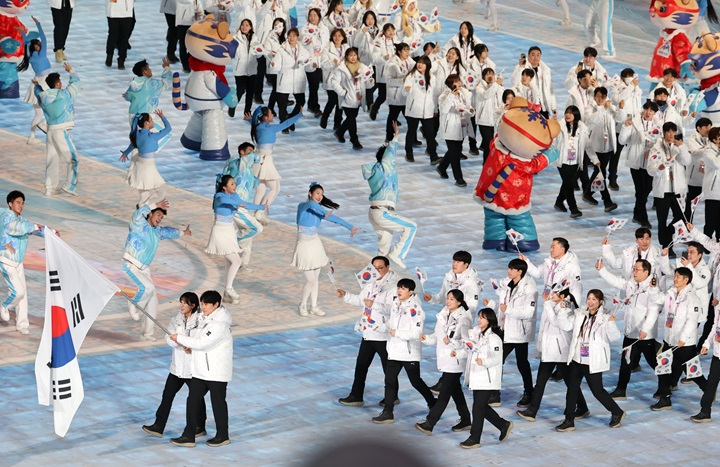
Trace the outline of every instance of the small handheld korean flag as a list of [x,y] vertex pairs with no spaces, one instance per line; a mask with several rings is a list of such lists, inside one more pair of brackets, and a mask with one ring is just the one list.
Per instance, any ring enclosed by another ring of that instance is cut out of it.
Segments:
[[497,279],[493,278],[490,278],[491,288],[492,286],[493,290],[497,291],[499,287],[499,283]]
[[607,230],[606,239],[613,232],[617,231],[624,227],[624,225],[629,221],[626,219],[612,218],[609,222],[605,229]]
[[416,267],[415,270],[416,276],[421,285],[421,287],[423,294],[425,293],[424,286],[425,281],[426,283],[427,277],[427,273],[419,267]]
[[694,198],[691,203],[691,213],[689,222],[692,223],[692,222],[696,208],[703,196],[702,192],[701,194]]
[[689,380],[694,378],[701,377],[703,374],[700,362],[699,356],[695,356],[689,360],[685,363],[686,367],[686,375]]
[[518,253],[520,253],[519,247],[518,246],[518,242],[524,240],[524,235],[517,231],[513,229],[510,229],[506,231],[506,235],[516,249],[517,249]]
[[657,365],[655,369],[655,374],[657,375],[670,374],[672,371],[672,367],[671,369],[673,358],[673,349],[668,349],[667,351],[660,353],[657,357]]
[[595,193],[604,191],[606,188],[605,179],[601,171],[598,170],[596,177],[593,180],[591,184],[591,192]]
[[336,278],[335,280],[334,274],[335,270],[333,261],[329,258],[329,269],[327,273],[328,277],[335,288],[337,289]]
[[55,434],[64,437],[77,410],[84,397],[84,391],[77,356],[81,346],[92,324],[110,299],[120,289],[89,264],[50,230],[45,227],[46,257],[46,298],[44,327],[35,363],[35,371],[39,404],[53,406]]
[[688,241],[688,231],[684,221],[680,220],[673,224],[674,232],[673,239],[668,248],[673,245],[686,242]]
[[364,286],[373,281],[377,278],[378,274],[377,270],[371,265],[373,264],[369,264],[362,270],[356,274],[356,278],[362,290]]

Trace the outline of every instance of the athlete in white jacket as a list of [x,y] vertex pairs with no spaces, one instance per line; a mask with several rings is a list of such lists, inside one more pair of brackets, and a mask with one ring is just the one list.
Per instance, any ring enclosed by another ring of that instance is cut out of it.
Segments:
[[593,87],[606,86],[610,80],[610,78],[605,68],[600,63],[596,61],[597,51],[594,47],[586,47],[583,53],[583,59],[576,65],[570,68],[566,76],[565,83],[565,87],[569,90],[575,86],[577,82],[576,78],[578,73],[582,70],[587,70],[591,72],[591,86]]
[[[299,43],[299,31],[295,27],[287,32],[287,39],[277,51],[270,64],[271,68],[278,70],[277,85],[276,89],[280,120],[283,121],[299,113],[305,104],[305,90],[306,84],[305,67],[311,62],[311,57],[306,48]],[[294,110],[288,115],[287,107],[291,94],[295,102]],[[294,131],[294,125],[284,131]]]
[[505,90],[502,85],[503,81],[501,76],[497,76],[493,68],[484,68],[479,76],[480,80],[473,93],[473,106],[476,110],[474,120],[480,134],[481,141],[480,145],[483,155],[483,163],[486,161],[490,150],[490,143],[495,135],[495,126],[496,114],[498,110],[503,108],[502,94]]
[[660,257],[660,267],[663,273],[668,277],[672,277],[675,269],[679,267],[687,267],[692,273],[692,281],[693,289],[698,298],[700,305],[700,312],[698,316],[698,323],[702,323],[707,319],[709,299],[710,297],[709,288],[709,284],[713,276],[711,271],[708,265],[703,258],[704,248],[700,242],[690,241],[687,244],[687,249],[680,258],[676,258],[674,268],[670,263],[666,249],[663,250]]
[[608,172],[609,186],[611,190],[619,190],[617,179],[619,160],[624,146],[619,140],[620,131],[626,119],[630,119],[641,113],[643,102],[643,92],[639,85],[639,78],[632,68],[626,68],[621,71],[620,80],[617,84],[613,83],[608,83],[612,90],[610,98],[613,104],[621,111],[616,114],[616,129],[618,142],[615,153],[611,159]]
[[579,261],[576,255],[569,251],[570,247],[568,241],[562,237],[555,237],[551,243],[550,252],[550,256],[544,260],[543,264],[538,268],[529,261],[525,255],[521,254],[518,256],[528,264],[528,274],[537,279],[543,279],[543,288],[542,295],[545,300],[549,298],[552,291],[558,291],[569,287],[571,294],[575,297],[580,297],[582,293],[581,274]]
[[406,96],[405,107],[405,115],[408,125],[405,144],[405,157],[408,162],[414,162],[413,146],[416,142],[418,125],[422,125],[422,134],[426,137],[427,149],[431,163],[438,161],[435,122],[435,116],[438,111],[438,102],[439,92],[442,88],[442,83],[438,83],[432,72],[432,65],[429,57],[421,56],[417,60],[410,73],[405,76],[402,93]]
[[451,270],[444,276],[440,291],[433,295],[426,292],[423,297],[424,300],[432,304],[444,303],[444,300],[450,290],[454,289],[458,289],[462,291],[464,295],[464,300],[468,304],[470,312],[473,313],[477,310],[481,292],[480,280],[475,269],[470,267],[472,260],[472,255],[468,252],[460,250],[453,254]]
[[652,235],[650,229],[643,227],[639,227],[635,232],[636,244],[624,248],[620,257],[616,257],[612,250],[609,237],[605,237],[602,243],[602,256],[609,267],[613,269],[620,270],[622,277],[628,280],[632,278],[636,261],[643,259],[650,263],[653,277],[659,278],[660,272],[660,257],[661,251],[657,246],[652,244]]
[[704,356],[712,349],[712,358],[706,386],[704,390],[700,403],[701,409],[697,415],[690,417],[692,421],[700,423],[711,421],[711,410],[715,397],[717,388],[720,381],[720,314],[715,314],[715,318],[711,331],[703,343],[700,352]]
[[686,137],[684,142],[691,157],[691,163],[687,170],[687,177],[688,191],[684,210],[685,218],[689,220],[692,216],[692,201],[703,192],[703,182],[705,170],[705,159],[712,155],[716,147],[708,138],[709,132],[712,127],[712,121],[706,117],[702,117],[695,122],[695,130]]
[[557,108],[550,67],[545,64],[541,59],[542,55],[541,49],[537,46],[533,46],[528,49],[527,59],[523,56],[520,60],[519,64],[515,66],[511,79],[514,84],[520,84],[522,70],[528,68],[533,69],[535,73],[532,82],[540,92],[539,101],[541,105],[543,114],[547,118],[551,117],[556,118],[557,114]]
[[[258,35],[254,32],[252,24],[249,19],[244,19],[240,24],[234,36],[238,43],[238,47],[232,62],[232,69],[235,79],[238,104],[245,93],[245,102],[243,110],[243,117],[248,120],[251,115],[252,106],[255,90],[256,78],[258,66],[258,56],[262,49]],[[228,112],[231,117],[235,114],[235,108],[229,108]]]

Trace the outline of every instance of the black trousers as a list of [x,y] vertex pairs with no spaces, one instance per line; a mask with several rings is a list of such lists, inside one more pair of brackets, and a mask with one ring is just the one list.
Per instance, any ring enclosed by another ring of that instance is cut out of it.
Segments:
[[[392,123],[395,121],[398,121],[400,115],[403,114],[404,116],[405,106],[403,105],[389,105],[389,111],[386,122],[386,132],[385,139],[390,142],[394,137],[394,131]],[[413,142],[417,139],[417,131],[410,133],[408,130],[407,135],[408,137],[412,138]]]
[[578,406],[578,394],[580,391],[580,385],[584,377],[594,397],[613,415],[620,415],[623,411],[603,387],[602,378],[602,373],[590,373],[589,365],[585,365],[572,361],[566,373],[565,378],[567,389],[565,416],[566,420],[574,420],[576,407],[580,407],[586,409],[587,407]]
[[108,36],[106,44],[106,55],[111,58],[114,54],[114,51],[117,47],[118,53],[118,62],[124,62],[127,55],[127,48],[132,26],[133,18],[108,18]]
[[449,165],[452,169],[453,175],[457,183],[458,182],[463,182],[464,180],[460,162],[460,157],[462,153],[462,149],[463,141],[445,140],[448,149],[438,166],[438,170],[445,173]]
[[523,380],[524,389],[525,393],[530,394],[533,392],[533,384],[531,367],[528,358],[528,343],[503,343],[503,365],[510,353],[515,352],[516,364]]
[[[369,111],[372,110],[374,103],[374,93],[378,86],[376,80],[372,87],[366,90],[366,104]],[[373,66],[373,75],[377,80],[377,73],[376,68],[377,67]]]
[[[661,397],[666,398],[671,398],[671,385],[679,380],[680,376],[685,370],[685,363],[697,355],[697,351],[695,346],[684,346],[676,349],[673,353],[673,360],[671,366],[672,373],[658,376],[659,390]],[[701,390],[705,391],[707,383],[705,376],[701,376],[690,380],[694,382],[699,386]],[[672,347],[666,342],[663,342],[662,353]]]
[[648,174],[647,170],[643,169],[630,169],[635,189],[635,203],[633,213],[633,217],[634,219],[642,222],[649,223],[649,220],[646,206],[648,198],[652,190],[653,177]]
[[362,400],[363,398],[368,370],[376,354],[380,357],[381,365],[385,374],[388,360],[386,346],[386,341],[370,341],[363,338],[361,342],[356,361],[353,385],[351,389],[350,396]]
[[[586,168],[592,168],[593,170],[592,174],[589,178],[587,184],[584,188],[588,197],[592,195],[591,187],[592,183],[600,172],[602,173],[604,178],[607,180],[607,169],[610,159],[614,152],[609,152],[603,153],[597,152],[596,154],[600,162],[600,169],[596,166],[589,164],[589,158],[586,156]],[[608,182],[606,181],[604,190],[600,192],[605,208],[613,203],[608,189]]]
[[436,425],[447,407],[450,399],[452,398],[456,406],[461,420],[465,422],[470,422],[471,418],[467,403],[463,391],[461,381],[462,373],[443,373],[440,379],[441,387],[436,403],[430,411],[426,419],[427,423],[432,427]]
[[422,124],[422,132],[426,139],[428,153],[432,159],[437,159],[437,142],[435,137],[436,131],[433,118],[421,119],[406,116],[406,118],[408,125],[405,142],[405,150],[406,156],[413,156],[413,144],[415,143],[418,126]]
[[478,125],[478,129],[481,137],[481,143],[480,148],[483,154],[483,163],[485,163],[489,154],[490,148],[490,144],[495,135],[494,126]]
[[338,95],[333,91],[327,91],[328,98],[321,117],[321,121],[327,122],[333,110],[335,111],[333,129],[339,129],[342,122],[342,110],[338,104]]
[[[537,378],[529,408],[536,412],[539,410],[546,386],[554,371],[557,369],[565,373],[567,372],[567,364],[563,362],[543,362],[541,361],[538,367]],[[579,398],[582,406],[587,404],[586,403],[581,391],[579,389]],[[565,385],[567,386],[567,380],[564,378]]]
[[165,13],[166,22],[168,27],[166,35],[167,47],[167,56],[174,56],[177,48],[178,42],[178,36],[177,29],[175,25],[175,15]]
[[296,102],[292,111],[289,116],[287,110],[290,94],[284,93],[276,93],[277,105],[278,103],[280,121],[283,121],[290,117],[294,116],[300,113],[300,109],[304,106],[305,102],[305,94],[301,93],[293,94],[293,99]]
[[338,132],[342,137],[346,131],[349,132],[349,138],[352,143],[359,143],[357,131],[357,117],[359,112],[359,108],[353,108],[343,107],[342,111],[345,117],[340,126]]
[[713,294],[710,295],[708,306],[708,312],[706,321],[703,327],[702,333],[699,339],[697,347],[698,353],[710,333],[714,330],[715,308],[712,304],[714,298]]
[[182,64],[183,70],[189,70],[189,55],[185,43],[185,39],[189,26],[180,25],[176,27],[179,45],[179,52],[181,64]]
[[435,404],[435,399],[432,393],[420,375],[420,361],[411,362],[392,360],[388,360],[387,366],[385,372],[385,411],[393,412],[394,406],[394,402],[398,396],[399,385],[398,378],[400,371],[404,368],[409,380],[411,384],[423,397],[429,406]]
[[637,339],[625,336],[622,343],[623,348],[632,344],[630,351],[630,364],[628,364],[624,354],[621,354],[620,359],[619,379],[618,380],[617,388],[621,390],[625,391],[631,378],[632,369],[638,366],[642,355],[650,367],[654,369],[657,365],[656,355],[657,355],[658,342],[653,339],[643,340],[641,341]]
[[[685,209],[684,207],[685,218],[690,221],[692,209],[692,201],[698,196],[702,193],[702,186],[698,186],[688,185],[688,192],[686,198]],[[706,215],[707,218],[707,212]]]
[[267,66],[267,59],[263,56],[258,56],[257,61],[258,62],[256,78],[256,84],[254,93],[254,99],[258,101],[262,99],[262,96],[266,74]]
[[314,113],[320,111],[319,99],[318,95],[318,91],[323,78],[322,71],[319,67],[312,72],[306,72],[306,76],[308,84],[308,110]]
[[475,116],[472,116],[470,120],[471,127],[472,131],[469,133],[476,136],[470,136],[468,137],[470,150],[476,150],[478,149],[477,145],[476,134],[476,127],[477,127],[476,123]]
[[267,74],[266,77],[271,86],[271,90],[267,106],[275,113],[275,105],[277,101],[277,94],[276,90],[277,86],[277,74]]
[[720,381],[720,359],[716,356],[712,356],[711,364],[707,381],[701,400],[701,410],[709,415],[711,414],[711,407],[714,401],[718,385]]
[[[156,412],[155,419],[155,424],[164,429],[167,423],[174,399],[176,395],[184,384],[190,386],[191,379],[180,378],[171,373],[167,377],[162,396],[161,402]],[[206,420],[206,410],[204,398],[202,397],[198,406],[197,421],[197,427],[204,428]]]
[[714,235],[716,239],[720,238],[720,200],[705,200],[705,221],[704,232],[708,237],[713,238]]
[[245,95],[244,114],[251,112],[256,81],[256,75],[252,75],[250,76],[235,76],[236,90],[238,101],[238,106],[239,106],[243,95]]
[[[70,0],[63,0],[61,9],[51,8],[54,30],[53,29],[54,46],[53,51],[64,50],[72,18],[73,9],[70,6]],[[43,43],[43,47],[47,47],[47,45]]]
[[378,95],[374,102],[372,107],[371,112],[378,113],[381,105],[385,102],[386,98],[387,90],[386,83],[377,83],[376,86],[378,91]]
[[478,443],[481,437],[485,420],[486,420],[499,430],[503,429],[507,426],[508,421],[499,416],[493,407],[489,406],[488,402],[494,390],[473,390],[473,397],[472,424],[469,438]]
[[579,171],[579,165],[574,165],[562,164],[558,169],[562,181],[556,203],[559,206],[566,202],[571,212],[578,211],[574,190],[575,185]]
[[610,158],[610,162],[608,168],[608,178],[610,182],[616,182],[617,180],[618,167],[621,153],[624,146],[618,142],[619,140],[619,133],[616,133],[616,149]]
[[[674,232],[673,224],[683,218],[683,213],[679,203],[679,196],[674,193],[665,193],[663,198],[654,197],[658,224],[658,240],[663,248],[667,247],[672,241],[672,237]],[[668,214],[672,211],[673,216],[671,221],[668,224]]]
[[193,377],[190,381],[186,412],[186,425],[183,436],[193,439],[195,438],[195,430],[198,425],[197,415],[201,405],[201,400],[209,390],[212,405],[213,413],[216,425],[216,437],[220,439],[229,439],[229,429],[228,410],[226,400],[227,382],[208,381]]

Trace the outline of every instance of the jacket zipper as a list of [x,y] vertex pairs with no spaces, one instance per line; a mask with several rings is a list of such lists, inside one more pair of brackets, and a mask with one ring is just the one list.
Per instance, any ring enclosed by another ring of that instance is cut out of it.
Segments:
[[717,179],[717,175],[715,175],[713,179],[713,181],[711,187],[711,191],[715,190],[714,189],[715,184]]
[[521,320],[521,326],[523,330],[523,335],[524,337],[527,333],[527,331],[525,325],[525,320]]
[[488,374],[488,379],[489,383],[492,383],[492,380],[491,375],[489,369],[490,368],[486,368],[487,376]]
[[209,360],[207,352],[206,355],[206,362],[208,371],[210,371],[209,364]]
[[608,360],[607,349],[604,349],[604,353],[606,361],[607,364]]
[[562,351],[561,346],[559,340],[559,338],[556,338],[556,342],[558,347],[559,353],[562,354]]

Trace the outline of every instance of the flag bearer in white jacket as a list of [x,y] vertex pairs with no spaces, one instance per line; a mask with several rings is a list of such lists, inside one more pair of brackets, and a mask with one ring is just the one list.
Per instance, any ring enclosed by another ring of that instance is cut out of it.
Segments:
[[334,134],[339,142],[345,143],[344,135],[347,131],[354,150],[362,150],[363,146],[361,145],[357,131],[357,118],[360,108],[364,108],[366,103],[366,90],[374,86],[373,70],[368,66],[360,62],[358,56],[358,48],[350,47],[345,52],[345,59],[332,73],[328,81],[329,86],[337,93],[339,105],[344,115],[344,119]]
[[711,409],[714,402],[718,385],[720,381],[720,314],[716,313],[711,331],[703,343],[700,351],[701,355],[706,355],[712,348],[712,359],[706,385],[700,403],[701,408],[699,413],[691,417],[691,420],[698,423],[711,422]]
[[462,349],[465,341],[469,339],[468,331],[473,327],[473,318],[464,299],[464,295],[459,289],[453,289],[446,295],[446,305],[437,316],[436,324],[433,334],[421,335],[422,344],[436,346],[437,368],[442,372],[441,383],[441,388],[436,404],[430,411],[425,421],[415,424],[416,429],[426,434],[430,435],[446,408],[450,399],[454,401],[460,417],[459,423],[451,428],[456,432],[469,430],[471,426],[471,416],[464,395],[460,379],[465,369],[465,358],[451,357],[452,352]]
[[363,287],[359,294],[353,294],[341,289],[337,289],[337,296],[350,305],[363,308],[363,312],[354,329],[361,334],[362,338],[356,361],[354,379],[350,393],[347,397],[339,399],[339,403],[348,406],[362,406],[367,373],[375,355],[379,356],[384,374],[386,370],[388,357],[386,344],[389,336],[386,326],[393,301],[397,296],[397,277],[390,269],[390,262],[385,256],[377,256],[371,261],[378,274],[377,278]]
[[475,114],[475,110],[472,106],[472,93],[463,87],[460,76],[452,74],[444,82],[445,88],[439,97],[440,131],[446,143],[447,151],[436,169],[441,178],[448,179],[447,168],[451,167],[456,186],[461,187],[467,186],[462,173],[461,161],[463,142],[466,137],[476,137],[472,124],[471,119]]
[[491,395],[501,389],[503,353],[502,331],[499,326],[497,316],[491,308],[483,308],[478,313],[477,326],[469,331],[469,338],[464,348],[451,353],[451,357],[466,358],[465,375],[465,383],[473,392],[472,423],[469,438],[459,444],[463,449],[472,449],[480,447],[480,440],[486,419],[500,431],[499,441],[504,441],[509,435],[513,427],[513,422],[501,418],[489,403]]
[[657,364],[656,356],[658,331],[658,318],[662,308],[663,296],[659,289],[655,286],[650,262],[640,258],[634,263],[631,279],[621,278],[611,273],[605,268],[602,260],[598,261],[596,265],[601,277],[609,284],[625,293],[626,300],[631,301],[624,307],[624,331],[623,348],[632,347],[621,354],[619,377],[616,389],[610,393],[611,397],[616,400],[626,400],[626,391],[631,375],[632,369],[637,366],[642,354],[650,367],[654,369]]
[[[536,283],[527,273],[528,266],[525,261],[515,258],[508,263],[508,277],[501,280],[497,291],[498,303],[484,299],[484,305],[496,309],[500,325],[504,332],[503,355],[503,364],[511,352],[515,351],[516,364],[523,381],[524,390],[521,400],[517,403],[518,407],[524,408],[529,406],[533,391],[532,372],[528,358],[528,351],[529,343],[533,341],[535,336],[536,308],[538,296]],[[499,391],[491,401],[500,402]]]
[[[685,363],[697,355],[696,345],[698,340],[697,331],[698,317],[700,313],[700,302],[693,290],[693,273],[687,267],[680,267],[675,270],[673,278],[673,287],[669,289],[665,295],[662,312],[665,316],[664,337],[663,341],[662,352],[674,348],[671,366],[671,373],[658,376],[659,388],[658,392],[659,398],[658,402],[650,407],[653,411],[672,410],[671,393],[671,385],[679,380],[680,376],[685,369]],[[691,379],[704,391],[706,387],[706,380],[704,376]]]
[[612,157],[608,168],[609,188],[615,191],[620,189],[617,183],[617,173],[620,156],[625,145],[619,141],[619,137],[620,131],[623,127],[625,120],[630,119],[641,113],[643,104],[643,92],[639,85],[639,78],[632,68],[626,68],[621,71],[620,80],[616,85],[608,83],[612,90],[611,97],[612,102],[621,112],[616,113],[616,129],[617,145],[615,153]]
[[[586,109],[585,116],[585,121],[590,132],[588,148],[588,153],[594,152],[598,161],[592,175],[588,177],[588,182],[584,188],[583,200],[593,205],[599,204],[592,196],[591,184],[600,173],[604,179],[608,179],[607,169],[616,146],[615,117],[617,109],[608,98],[608,90],[603,86],[595,88],[593,99]],[[606,183],[601,192],[605,212],[610,212],[618,208],[617,204],[613,202]]]
[[570,68],[568,72],[564,83],[568,91],[576,85],[576,78],[579,72],[583,70],[587,70],[591,72],[592,87],[606,86],[610,80],[610,78],[605,68],[600,63],[596,61],[598,51],[593,47],[585,47],[582,60],[576,65]]
[[389,338],[387,343],[388,361],[385,373],[385,406],[379,416],[371,418],[373,422],[379,424],[394,423],[394,407],[398,394],[398,378],[400,371],[404,368],[412,386],[422,395],[430,409],[435,405],[436,400],[432,393],[420,376],[421,344],[420,338],[422,334],[425,317],[421,301],[415,293],[415,283],[412,279],[403,278],[397,282],[397,297],[393,302],[386,328],[389,334]]
[[720,239],[720,128],[711,128],[707,138],[711,142],[710,149],[706,154],[704,168],[703,184],[702,193],[704,198],[705,212],[705,219],[704,232],[708,237]]
[[690,220],[692,216],[692,201],[703,192],[703,181],[705,170],[705,159],[713,153],[715,145],[708,139],[709,132],[712,127],[712,121],[706,117],[702,117],[695,122],[695,130],[685,138],[685,142],[687,149],[691,156],[691,163],[687,170],[688,193],[686,197],[685,210],[685,219]]
[[202,314],[199,318],[198,327],[190,332],[190,336],[179,334],[171,334],[169,338],[178,344],[191,349],[192,361],[192,379],[189,386],[190,392],[187,402],[186,419],[186,426],[182,436],[170,440],[175,446],[194,447],[199,408],[203,397],[209,390],[216,427],[216,435],[205,443],[212,448],[230,444],[228,425],[228,411],[226,399],[227,385],[232,380],[233,362],[233,339],[231,331],[232,317],[221,304],[222,297],[219,292],[212,290],[203,293],[200,298]]
[[502,87],[503,80],[501,76],[496,76],[494,69],[490,68],[484,68],[481,73],[481,80],[474,90],[473,99],[473,106],[476,110],[475,117],[475,123],[477,124],[481,139],[480,148],[483,154],[483,163],[485,162],[490,150],[490,143],[495,135],[495,116],[498,109],[502,109],[504,104],[502,100],[502,96],[505,89]]
[[574,419],[583,418],[589,415],[587,408],[578,406],[578,395],[582,379],[585,379],[594,396],[611,414],[610,427],[615,428],[620,426],[626,414],[605,390],[602,381],[602,374],[610,369],[610,342],[619,339],[621,335],[615,321],[615,316],[605,311],[602,305],[604,297],[602,291],[595,289],[588,291],[586,305],[577,311],[573,325],[572,339],[568,356],[568,368],[565,375],[565,380],[568,387],[566,398],[565,419],[561,424],[555,427],[556,431],[562,432],[575,430]]
[[[534,422],[542,401],[546,385],[557,367],[566,367],[568,358],[569,348],[572,337],[571,333],[573,326],[577,305],[574,297],[570,293],[568,288],[561,291],[553,293],[550,299],[545,301],[538,334],[536,350],[541,360],[538,367],[536,383],[533,391],[533,395],[529,405],[525,410],[517,410],[517,415],[528,421]],[[578,397],[581,406],[586,406],[586,402],[580,391]]]
[[[278,70],[276,95],[279,111],[280,120],[283,121],[301,112],[306,100],[305,95],[306,80],[305,71],[306,65],[310,63],[311,57],[307,50],[299,42],[299,32],[297,28],[291,28],[287,34],[287,39],[277,51],[270,64],[271,68]],[[291,94],[295,102],[294,110],[288,115],[287,107]],[[294,131],[294,125],[282,132]]]
[[453,254],[451,270],[445,274],[440,291],[436,294],[424,293],[423,300],[432,304],[443,303],[448,292],[453,289],[458,289],[462,291],[464,295],[464,300],[468,304],[470,312],[473,313],[477,310],[480,297],[480,280],[475,269],[470,267],[472,260],[472,255],[468,252],[460,250]]
[[698,351],[702,346],[702,344],[710,333],[714,324],[716,312],[715,309],[720,303],[719,299],[720,297],[720,244],[704,234],[691,223],[687,223],[689,234],[689,238],[697,242],[710,252],[708,263],[712,277],[710,286],[710,301],[708,305],[707,318],[698,345]]
[[652,234],[649,228],[641,227],[635,230],[635,244],[627,247],[623,250],[620,257],[616,257],[612,250],[609,237],[605,237],[602,243],[602,257],[609,267],[613,269],[620,270],[620,276],[628,281],[633,278],[636,261],[647,260],[651,266],[652,276],[657,280],[660,275],[660,261],[661,251],[657,246],[652,244]]
[[710,268],[704,259],[704,248],[701,243],[694,241],[688,241],[686,250],[681,256],[675,260],[674,266],[671,266],[666,249],[662,251],[660,259],[660,268],[667,277],[673,277],[674,268],[681,267],[686,267],[692,272],[693,276],[692,284],[694,293],[697,295],[700,305],[700,311],[698,317],[698,325],[707,319],[709,299],[710,299],[709,284],[713,277]]
[[403,93],[406,97],[405,106],[405,116],[408,126],[405,142],[405,159],[409,162],[414,162],[413,147],[416,142],[418,125],[422,125],[422,133],[425,137],[427,145],[427,153],[430,157],[430,164],[438,160],[435,121],[434,117],[438,111],[438,103],[439,91],[442,87],[442,83],[438,83],[433,74],[431,60],[425,56],[420,56],[414,66],[404,79]]
[[[141,427],[146,432],[157,437],[162,437],[172,406],[175,396],[184,385],[190,386],[192,375],[192,362],[193,358],[191,350],[176,343],[166,334],[166,342],[173,350],[170,370],[164,388],[160,405],[156,411],[154,424]],[[199,318],[199,300],[196,294],[192,292],[185,292],[179,297],[180,312],[170,320],[168,329],[171,334],[178,334],[189,336],[192,330],[198,328]],[[200,402],[196,431],[196,436],[205,436],[206,409],[203,397]]]
[[512,81],[515,85],[520,83],[522,71],[525,69],[531,69],[535,72],[532,82],[539,91],[539,102],[541,105],[543,116],[557,118],[557,110],[556,99],[552,82],[551,69],[546,63],[542,61],[542,54],[541,49],[537,46],[531,46],[528,51],[527,58],[522,57],[519,64],[515,66],[512,76]]
[[569,243],[564,237],[555,237],[551,243],[550,254],[539,268],[532,264],[525,255],[520,254],[519,257],[528,264],[528,274],[537,279],[543,279],[543,288],[542,295],[545,300],[549,299],[551,292],[569,288],[573,297],[580,297],[582,292],[581,275],[579,260],[575,254],[569,251],[570,247]]

